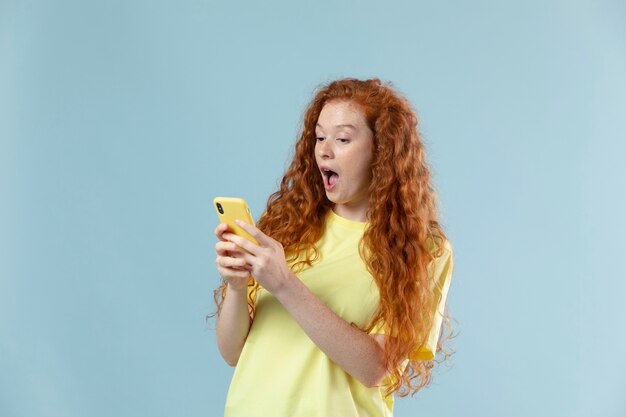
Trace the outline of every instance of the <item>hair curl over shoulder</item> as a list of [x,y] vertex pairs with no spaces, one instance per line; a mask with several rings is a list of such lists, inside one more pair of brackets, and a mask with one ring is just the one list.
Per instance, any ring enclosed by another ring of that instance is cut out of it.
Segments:
[[[446,237],[438,219],[436,193],[431,184],[431,173],[426,161],[425,150],[417,127],[418,119],[409,102],[391,87],[377,79],[361,80],[348,78],[330,82],[319,89],[305,112],[303,129],[295,147],[295,155],[281,181],[280,188],[269,197],[266,210],[257,223],[258,228],[282,244],[290,262],[297,260],[300,253],[306,254],[298,264],[310,264],[320,256],[315,245],[323,231],[325,213],[334,205],[326,196],[314,155],[316,138],[315,127],[321,111],[326,103],[336,100],[354,102],[362,111],[373,134],[372,180],[369,189],[368,225],[361,240],[359,251],[379,289],[380,299],[379,306],[371,323],[364,331],[369,333],[377,323],[385,323],[389,336],[384,351],[385,363],[394,383],[387,387],[387,394],[395,393],[399,396],[413,395],[431,382],[433,366],[447,359],[454,351],[446,351],[444,347],[452,336],[452,328],[448,308],[444,311],[443,334],[436,349],[444,356],[441,361],[427,361],[409,360],[405,368],[400,365],[416,347],[425,344],[432,321],[433,305],[437,302],[428,269],[429,263],[443,254]],[[225,295],[225,285],[221,285],[214,292],[218,315]],[[253,296],[259,285],[251,280],[249,303],[254,313]]]

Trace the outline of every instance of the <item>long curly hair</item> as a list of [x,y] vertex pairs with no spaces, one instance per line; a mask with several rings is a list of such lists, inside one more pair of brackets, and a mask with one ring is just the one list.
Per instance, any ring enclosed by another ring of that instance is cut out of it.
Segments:
[[[362,111],[373,134],[372,180],[369,189],[368,224],[359,245],[359,252],[379,289],[380,300],[378,308],[369,326],[362,330],[369,333],[375,325],[385,323],[388,336],[384,351],[384,361],[393,382],[387,387],[386,396],[393,392],[402,397],[416,393],[431,382],[433,366],[447,359],[454,351],[447,351],[444,346],[453,335],[448,308],[443,313],[443,333],[437,342],[440,361],[408,360],[405,366],[401,366],[416,347],[424,345],[433,321],[432,310],[437,301],[428,268],[429,263],[443,254],[446,237],[438,219],[436,194],[431,183],[431,173],[426,161],[425,150],[417,128],[418,119],[408,100],[378,79],[361,80],[348,78],[333,81],[319,88],[305,112],[303,129],[295,147],[295,155],[281,181],[280,189],[269,196],[266,210],[257,222],[257,228],[282,244],[289,263],[297,260],[300,253],[305,255],[294,267],[310,265],[320,256],[316,244],[323,232],[325,214],[334,204],[327,199],[314,154],[316,140],[315,127],[322,108],[330,101],[347,101],[357,105]],[[218,315],[224,298],[226,286],[223,282],[214,292]],[[254,295],[259,286],[251,277],[248,301],[254,315]]]

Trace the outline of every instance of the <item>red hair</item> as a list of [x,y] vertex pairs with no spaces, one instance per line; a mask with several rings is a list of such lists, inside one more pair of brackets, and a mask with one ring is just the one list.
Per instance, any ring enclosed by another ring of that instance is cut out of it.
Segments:
[[[320,88],[305,112],[303,130],[295,146],[295,155],[281,182],[280,189],[269,197],[265,211],[257,223],[258,228],[284,246],[288,263],[295,261],[302,250],[306,256],[294,266],[310,265],[320,256],[315,244],[322,236],[325,214],[334,205],[326,196],[314,155],[316,139],[315,126],[322,108],[330,101],[348,101],[357,105],[362,111],[373,134],[372,180],[369,189],[368,225],[360,242],[360,254],[378,287],[380,296],[379,306],[371,323],[364,331],[369,333],[377,323],[384,323],[388,337],[384,352],[385,364],[395,382],[387,388],[387,394],[395,392],[400,396],[414,394],[430,383],[435,361],[410,360],[404,369],[398,367],[417,346],[424,345],[433,322],[432,310],[437,301],[428,270],[429,263],[442,254],[446,237],[438,220],[436,194],[431,184],[430,171],[425,158],[425,150],[417,128],[418,118],[407,100],[378,79],[363,80],[343,79],[328,83]],[[445,351],[443,345],[452,336],[449,315],[446,307],[443,323],[449,330],[447,337],[439,338],[437,349],[444,355],[443,362],[452,354]],[[214,291],[219,314],[226,287],[222,285]],[[259,285],[251,280],[252,292],[249,303],[254,312],[253,295]]]

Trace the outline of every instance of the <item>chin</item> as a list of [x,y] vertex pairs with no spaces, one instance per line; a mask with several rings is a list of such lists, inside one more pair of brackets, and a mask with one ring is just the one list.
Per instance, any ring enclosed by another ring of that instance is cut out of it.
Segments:
[[333,203],[337,204],[337,198],[333,197],[328,194],[328,192],[326,192],[326,196],[327,200],[328,200]]

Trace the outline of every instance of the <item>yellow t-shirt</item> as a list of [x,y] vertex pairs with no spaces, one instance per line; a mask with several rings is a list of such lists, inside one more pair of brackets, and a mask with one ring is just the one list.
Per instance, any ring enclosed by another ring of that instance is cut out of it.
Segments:
[[[360,417],[392,417],[393,395],[384,399],[384,386],[368,388],[331,361],[309,338],[283,306],[272,294],[261,288],[257,293],[255,303],[256,313],[232,379],[225,405],[225,417],[320,417],[325,416]],[[379,302],[378,288],[359,255],[358,245],[367,223],[348,220],[329,210],[325,223],[325,231],[316,245],[320,252],[320,259],[296,274],[306,286],[333,311],[345,320],[362,328],[367,327],[372,319]],[[437,259],[436,272],[442,275],[443,289],[441,307],[445,304],[452,268],[452,255],[451,248],[447,242],[447,254]],[[440,317],[433,326],[428,347],[423,351],[434,350],[441,325]],[[379,326],[371,333],[384,333]]]

